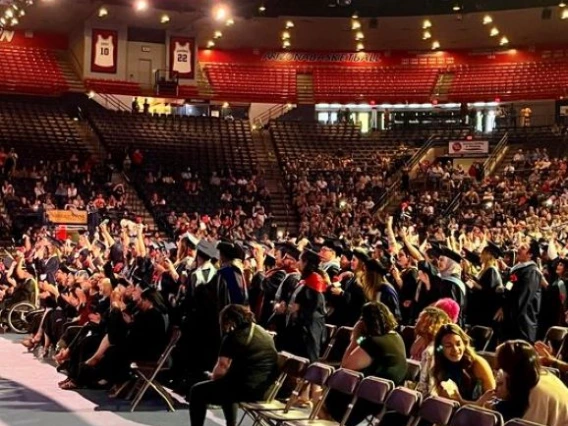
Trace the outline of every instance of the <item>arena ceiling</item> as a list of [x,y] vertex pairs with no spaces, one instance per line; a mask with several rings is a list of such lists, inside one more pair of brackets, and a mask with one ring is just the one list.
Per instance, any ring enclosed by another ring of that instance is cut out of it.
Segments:
[[[291,29],[291,50],[340,50],[353,51],[356,44],[351,26],[351,12],[345,17],[329,17],[309,16],[316,6],[304,7],[302,16],[294,15],[293,4],[324,4],[324,0],[266,0],[266,10],[259,16],[258,5],[260,0],[232,0],[240,6],[232,10],[235,23],[229,27],[212,19],[211,8],[213,0],[154,0],[153,5],[160,3],[160,9],[153,7],[142,13],[137,13],[132,9],[132,0],[111,0],[104,2],[88,0],[52,0],[35,4],[21,21],[19,28],[55,32],[71,32],[90,20],[95,26],[100,19],[101,25],[125,25],[140,28],[162,29],[196,35],[202,48],[217,29],[223,31],[223,37],[216,42],[216,48],[225,49],[251,48],[274,49],[282,48],[281,34],[288,20],[293,20],[295,28]],[[362,12],[358,13],[366,50],[429,50],[433,39],[438,40],[442,49],[453,49],[498,48],[500,36],[506,35],[510,42],[507,48],[568,44],[568,19],[560,19],[562,9],[557,6],[558,1],[510,0],[481,0],[461,3],[465,13],[448,12],[437,14],[433,13],[421,15],[419,6],[429,4],[432,10],[439,11],[442,4],[448,9],[454,0],[351,0],[362,8],[371,3],[383,5],[383,15],[378,14],[368,17]],[[528,6],[539,3],[540,7],[489,12],[467,12],[469,7],[494,4],[502,8],[513,3]],[[426,17],[432,22],[432,39],[427,41],[422,40],[423,22]],[[103,19],[98,18],[97,12],[102,5],[109,9],[109,15]],[[489,37],[489,29],[494,26],[498,27],[500,33],[499,37]],[[416,5],[415,14],[408,16],[404,14],[411,2]],[[494,21],[491,25],[483,25],[483,17],[489,13]],[[160,17],[167,12],[171,20],[165,25],[160,23]],[[389,7],[398,11],[398,16],[392,16]],[[274,12],[277,7],[279,11],[288,11],[284,15]],[[394,3],[399,3],[400,7],[395,9]],[[256,12],[250,14],[252,6]]]

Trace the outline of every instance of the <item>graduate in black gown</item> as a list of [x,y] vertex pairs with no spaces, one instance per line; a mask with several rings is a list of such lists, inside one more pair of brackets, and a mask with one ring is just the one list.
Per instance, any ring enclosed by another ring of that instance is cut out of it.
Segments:
[[471,289],[468,301],[468,320],[471,324],[491,327],[495,327],[495,317],[502,304],[504,289],[501,275],[497,261],[504,255],[502,250],[492,242],[488,242],[488,244],[482,251],[480,257],[481,268],[479,273],[470,281]]
[[539,319],[539,338],[543,339],[548,329],[554,326],[566,326],[565,314],[568,309],[566,283],[568,271],[568,259],[559,259],[555,262],[556,266],[554,275],[555,279],[542,291],[542,301]]
[[328,302],[331,307],[328,313],[327,323],[339,326],[352,326],[356,323],[360,316],[361,310],[366,301],[361,280],[365,272],[365,261],[371,260],[365,250],[361,249],[354,249],[351,261],[351,271],[341,273],[342,279],[334,282],[332,284],[327,291]]
[[519,246],[517,253],[517,264],[511,268],[507,284],[503,309],[503,340],[516,339],[522,339],[532,343],[536,342],[538,326],[538,317],[540,312],[542,291],[541,286],[543,276],[534,260],[540,255],[538,247],[528,243],[524,243]]
[[299,268],[301,272],[301,280],[292,295],[287,308],[283,350],[289,351],[295,355],[308,358],[313,363],[319,358],[321,346],[325,333],[325,322],[326,310],[324,293],[328,284],[324,275],[319,269],[319,254],[311,250],[305,250],[300,257]]
[[461,280],[461,274],[462,270],[460,265],[462,258],[458,253],[446,247],[442,247],[442,254],[438,260],[438,267],[442,276],[441,287],[441,296],[450,298],[457,302],[460,307],[460,313],[457,324],[463,327],[465,323],[465,314],[467,306],[467,289],[465,283]]

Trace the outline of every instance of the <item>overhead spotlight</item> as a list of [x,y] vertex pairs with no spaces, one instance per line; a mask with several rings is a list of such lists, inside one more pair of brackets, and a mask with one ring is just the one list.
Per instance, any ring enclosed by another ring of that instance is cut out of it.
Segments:
[[490,32],[490,36],[493,37],[497,37],[495,36],[499,35],[499,31],[497,27],[493,27]]
[[0,17],[0,26],[5,26],[7,22],[5,18],[4,17]]
[[134,7],[137,12],[141,12],[146,11],[149,7],[148,1],[146,0],[136,0],[134,6]]
[[282,40],[286,40],[290,39],[290,32],[288,31],[284,31],[281,36]]
[[454,4],[453,9],[452,7],[453,11],[457,12],[461,10],[461,7],[459,3],[455,3],[457,4]]
[[266,8],[263,3],[258,9],[260,13],[262,13],[266,11]]
[[19,17],[24,17],[26,13],[24,9],[21,9],[19,12]]
[[436,50],[440,48],[440,43],[438,41],[434,41],[432,44],[432,50]]
[[87,94],[89,99],[93,99],[96,95],[96,93],[92,90],[87,93],[89,94]]
[[353,20],[352,23],[352,27],[351,25],[352,30],[357,30],[361,28],[361,24],[360,21],[356,20]]
[[217,39],[221,38],[223,35],[221,31],[218,30],[214,32],[214,38]]
[[166,24],[170,22],[170,18],[169,15],[165,14],[164,13],[161,17],[160,21],[162,24]]
[[356,20],[357,18],[358,20],[359,16],[357,12],[356,12],[352,15],[352,19]]
[[209,40],[207,43],[207,48],[211,48],[215,46],[215,42],[213,40]]
[[292,22],[294,21],[288,20],[285,25],[286,29],[294,28],[295,24]]
[[227,25],[225,26],[230,26],[234,25],[234,20],[232,18],[228,18],[230,19],[227,19],[225,23]]
[[19,21],[15,16],[10,22],[11,27],[12,26],[14,26],[18,25]]
[[423,21],[423,29],[427,29],[432,27],[432,24],[430,20],[427,19]]
[[500,39],[500,43],[498,43],[502,46],[507,45],[509,42],[508,38],[505,36],[504,36]]
[[355,38],[356,40],[360,40],[364,39],[364,33],[362,31],[358,31],[356,34]]
[[357,42],[356,49],[358,52],[364,50],[364,44],[361,42],[359,42],[358,44]]
[[291,45],[290,41],[288,40],[284,40],[282,45],[284,49],[288,49]]
[[230,15],[229,10],[227,6],[221,3],[221,4],[216,5],[213,9],[213,16],[215,20],[219,21],[223,21],[229,19]]
[[108,16],[108,11],[105,7],[101,7],[98,12],[98,16],[99,18],[103,18],[107,16]]
[[568,4],[564,1],[560,1],[559,5],[558,6],[562,8],[566,7],[567,5]]
[[222,105],[222,108],[227,109],[225,108],[229,108],[229,104],[228,102],[224,102]]
[[566,20],[564,19],[568,19],[568,9],[564,9],[562,12],[561,17],[561,19]]
[[9,19],[11,19],[14,15],[14,13],[12,9],[11,8],[7,8],[9,9],[6,9],[5,13],[5,17]]
[[431,38],[432,36],[430,32],[430,31],[427,30],[423,32],[422,40],[423,38],[423,40],[427,40]]
[[483,18],[483,25],[487,25],[492,23],[493,21],[492,17],[489,15],[485,15]]

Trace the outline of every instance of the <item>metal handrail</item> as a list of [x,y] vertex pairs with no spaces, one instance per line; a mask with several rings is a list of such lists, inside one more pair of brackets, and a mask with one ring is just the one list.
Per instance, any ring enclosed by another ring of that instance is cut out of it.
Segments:
[[501,139],[487,160],[484,162],[483,167],[486,176],[490,174],[494,169],[497,164],[500,160],[502,156],[505,152],[507,148],[508,140],[509,136],[507,131]]
[[[501,139],[487,160],[483,163],[484,175],[486,176],[490,174],[501,159],[507,149],[508,137],[508,132],[506,132]],[[444,211],[442,215],[444,217],[446,217],[453,213],[459,206],[461,204],[462,194],[460,190],[452,200],[448,206]]]
[[[396,189],[400,187],[400,182],[402,178],[402,167],[395,173],[393,182],[381,196],[377,202],[373,210],[373,214],[376,214],[378,211],[383,209],[391,200],[396,191]],[[406,163],[403,168],[408,168],[412,169],[432,146],[437,136],[433,135],[428,138],[428,139],[422,146]]]
[[258,128],[262,128],[272,120],[277,118],[296,107],[298,105],[282,104],[277,104],[265,111],[257,117],[255,119],[253,124]]

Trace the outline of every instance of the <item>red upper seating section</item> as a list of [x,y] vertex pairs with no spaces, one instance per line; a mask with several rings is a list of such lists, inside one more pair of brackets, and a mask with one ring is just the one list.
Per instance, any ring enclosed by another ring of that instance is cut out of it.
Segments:
[[88,90],[92,90],[99,93],[104,93],[126,95],[138,96],[141,92],[141,88],[139,83],[135,82],[131,82],[115,80],[97,79],[85,79],[85,85]]
[[259,101],[260,102],[270,100],[274,102],[278,101],[285,102],[296,100],[296,67],[290,66],[272,66],[249,64],[238,64],[213,63],[205,65],[205,72],[214,91],[214,97],[219,97],[225,100]]
[[68,88],[67,84],[58,64],[55,51],[44,49],[28,47],[21,47],[0,45],[0,91],[8,91],[22,93],[49,95],[55,95],[65,92]]
[[369,67],[349,67],[335,66],[313,68],[314,94],[316,101],[327,102],[354,102],[359,100],[366,101],[376,99],[385,102],[398,102],[402,101],[415,102],[428,102],[437,80],[438,68],[419,66],[406,66]]
[[448,70],[455,73],[448,96],[453,100],[470,101],[498,98],[502,100],[523,99],[538,99],[555,98],[561,95],[565,95],[568,89],[568,59],[561,58],[531,62],[487,64],[458,65]]

